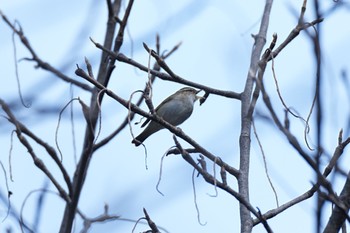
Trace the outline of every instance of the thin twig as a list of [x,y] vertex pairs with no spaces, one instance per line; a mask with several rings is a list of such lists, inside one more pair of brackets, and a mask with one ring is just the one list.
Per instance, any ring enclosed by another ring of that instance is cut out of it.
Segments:
[[[74,107],[73,102],[70,106],[70,117],[71,127],[72,141],[73,151],[75,166],[77,163],[77,156],[76,139],[75,131],[74,114]],[[70,98],[72,99],[74,98],[73,85],[70,85]]]
[[[31,104],[30,101],[27,105],[24,101],[23,95],[22,94],[20,81],[19,74],[18,66],[17,51],[16,47],[15,38],[16,33],[13,30],[12,37],[13,51],[14,55],[15,73],[17,84],[18,92],[22,105],[26,108],[30,108]],[[20,29],[18,30],[22,32],[22,29],[18,21],[15,21],[14,26],[18,25]]]
[[157,182],[156,187],[157,192],[161,194],[163,196],[165,195],[160,191],[159,187],[161,180],[162,176],[163,164],[164,158],[168,155],[168,151],[169,151],[174,147],[169,148],[166,152],[165,152],[161,158],[160,167],[159,173],[159,177]]
[[14,182],[13,178],[12,167],[12,156],[13,144],[13,140],[14,134],[17,132],[14,130],[12,130],[11,135],[9,154],[9,167],[10,179],[13,183]]
[[9,188],[8,181],[7,173],[3,164],[0,159],[0,161],[1,169],[3,170],[5,182],[7,192],[8,196],[7,194],[8,199],[7,197],[8,203],[7,208],[7,212],[2,221],[3,223],[9,215],[11,207],[11,202],[10,198],[12,193]]
[[252,122],[253,130],[255,137],[256,138],[263,158],[264,167],[265,169],[265,173],[267,177],[269,184],[274,194],[276,202],[277,207],[279,207],[279,202],[277,193],[275,188],[273,184],[268,171],[266,158],[264,150],[261,142],[257,133],[257,131],[255,125],[255,121],[253,120]]
[[72,99],[63,107],[59,113],[59,117],[58,119],[56,128],[55,133],[55,141],[56,147],[60,155],[60,161],[62,164],[63,156],[62,152],[58,143],[58,132],[62,116],[63,113],[66,108],[74,101],[79,100],[78,98],[74,98]]
[[192,182],[193,192],[194,202],[197,214],[197,220],[200,225],[204,226],[208,223],[206,222],[202,223],[201,220],[199,206],[198,208],[197,195],[195,185],[195,179],[194,181],[195,173],[196,169],[194,168],[193,167],[192,178]]
[[[194,178],[195,176],[196,167],[201,163],[199,161],[194,168],[193,166],[192,179],[192,184],[193,192],[194,202],[197,214],[197,220],[200,225],[205,226],[207,223],[208,222],[202,223],[200,217],[200,213],[197,201],[197,195],[196,191]],[[192,160],[193,162],[194,163],[195,163],[192,158],[190,158],[190,155],[184,151],[181,145],[178,141],[175,135],[174,134],[173,139],[174,141],[176,146],[181,152],[183,157],[187,157],[187,158]]]

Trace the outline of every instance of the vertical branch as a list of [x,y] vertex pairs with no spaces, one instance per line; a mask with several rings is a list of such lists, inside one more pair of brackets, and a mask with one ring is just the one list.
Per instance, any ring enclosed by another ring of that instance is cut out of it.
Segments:
[[[320,160],[323,153],[322,144],[322,140],[323,130],[322,126],[323,120],[322,113],[323,115],[323,107],[321,91],[322,85],[321,57],[320,38],[320,33],[321,25],[317,23],[316,28],[315,35],[309,34],[314,50],[314,56],[316,69],[315,92],[315,103],[316,109],[315,107],[316,115],[316,146],[317,144],[316,158],[315,158],[318,168],[320,168]],[[316,221],[316,233],[321,232],[322,211],[324,204],[324,199],[317,192],[317,198]],[[321,18],[321,15],[319,5],[319,0],[314,0],[314,9],[316,18]]]
[[[243,196],[246,201],[249,201],[249,173],[250,151],[251,136],[252,120],[252,115],[253,111],[250,111],[251,100],[254,83],[259,66],[258,65],[262,51],[266,41],[266,36],[269,23],[269,19],[273,0],[266,0],[265,6],[261,23],[259,33],[255,37],[255,42],[252,53],[250,66],[244,91],[242,94],[241,103],[241,130],[239,142],[240,144],[240,176],[238,177],[238,181],[239,193]],[[244,205],[240,204],[241,232],[251,232],[253,226],[251,217],[250,212]]]
[[350,205],[350,174],[349,172],[344,186],[342,191],[341,192],[339,197],[342,202],[345,206],[347,210],[347,212],[343,210],[343,209],[337,206],[335,206],[330,217],[325,229],[323,232],[326,233],[339,232],[341,228],[345,223],[345,221],[347,217],[347,213],[349,211]]
[[[60,229],[60,233],[70,233],[71,231],[73,222],[81,192],[93,152],[94,136],[94,130],[96,127],[100,109],[99,108],[102,101],[103,95],[98,95],[98,89],[94,88],[91,98],[89,117],[90,123],[86,128],[83,149],[82,153],[73,178],[73,190],[70,194],[71,198],[71,203],[67,203]],[[117,21],[116,17],[120,10],[121,4],[121,0],[115,0],[112,4],[111,0],[107,0],[108,14],[107,28],[105,37],[104,46],[109,49],[112,47]],[[99,83],[103,83],[106,87],[108,84],[109,78],[114,68],[114,63],[111,69],[108,63],[108,54],[103,51],[102,55],[97,79]],[[128,17],[125,16],[121,24],[126,24]],[[120,30],[124,30],[125,26],[120,28]],[[129,11],[124,14],[129,16]]]

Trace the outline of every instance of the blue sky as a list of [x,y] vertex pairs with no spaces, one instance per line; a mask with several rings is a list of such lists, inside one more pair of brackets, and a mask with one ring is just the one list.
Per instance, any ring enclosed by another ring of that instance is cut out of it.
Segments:
[[[83,191],[79,206],[88,216],[93,217],[102,213],[104,204],[108,203],[110,212],[135,221],[144,215],[141,208],[145,207],[153,220],[171,232],[239,232],[239,213],[237,200],[220,190],[217,197],[209,197],[216,191],[200,177],[195,179],[198,205],[203,226],[198,223],[191,181],[192,168],[178,156],[168,156],[164,161],[160,189],[166,196],[161,196],[156,190],[161,156],[173,145],[172,136],[167,130],[163,130],[146,140],[148,153],[146,170],[143,148],[132,145],[130,132],[128,127],[110,143],[94,155]],[[167,61],[172,70],[182,77],[215,88],[242,92],[247,74],[253,40],[250,35],[257,33],[263,9],[263,1],[250,2],[246,1],[172,1],[150,0],[146,1],[135,1],[122,52],[143,64],[147,64],[148,56],[142,45],[142,41],[154,48],[154,36],[159,32],[162,50],[168,50],[181,41],[183,45]],[[82,68],[85,55],[92,63],[96,75],[101,52],[90,42],[89,37],[102,44],[105,31],[106,9],[104,0],[97,4],[92,1],[63,1],[21,0],[2,2],[0,9],[10,20],[18,20],[31,44],[41,59],[62,70],[65,74],[75,78],[74,71],[78,63]],[[349,108],[346,91],[340,77],[340,70],[348,67],[349,30],[339,26],[339,22],[348,22],[350,16],[346,10],[340,10],[323,21],[324,75],[324,97],[327,110],[325,116],[326,135],[324,141],[328,152],[332,153],[336,145],[338,131],[347,125]],[[240,103],[236,100],[231,100],[211,95],[203,106],[196,105],[192,117],[181,125],[182,129],[210,151],[236,167],[239,163]],[[281,204],[306,191],[314,180],[313,172],[292,148],[275,127],[258,120],[256,126],[265,151],[268,167]],[[23,61],[18,63],[22,91],[26,101],[32,101],[31,109],[22,108],[16,111],[20,118],[35,132],[54,146],[58,114],[39,121],[33,116],[40,105],[62,107],[70,100],[69,87],[51,74],[33,67],[34,63]],[[310,108],[314,89],[315,70],[310,42],[302,32],[276,59],[275,68],[282,94],[289,106],[293,106],[302,116],[306,116]],[[14,194],[11,200],[13,206],[19,210],[25,198],[30,191],[41,188],[46,178],[33,164],[25,149],[14,139],[12,162],[14,182],[10,182],[10,188]],[[256,139],[252,138],[250,183],[251,203],[263,212],[276,207],[275,199],[266,177],[262,158]],[[314,198],[289,209],[268,222],[275,232],[312,232],[314,225]],[[0,86],[1,99],[18,101],[11,31],[1,20],[0,27],[1,42],[0,75],[5,85]],[[279,37],[277,44],[281,43],[298,22],[293,12],[299,12],[302,1],[284,1],[275,1],[271,15],[267,44],[275,31]],[[114,92],[127,99],[134,90],[142,89],[148,75],[125,64],[118,64],[109,86]],[[64,204],[56,195],[48,195],[39,232],[56,232],[62,218]],[[101,139],[113,131],[126,116],[128,111],[107,97],[102,107]],[[67,116],[61,123],[58,134],[65,165],[72,176],[75,167],[70,123]],[[154,85],[153,102],[157,104],[183,86],[174,83],[157,80]],[[129,222],[116,221],[108,223],[94,225],[90,232],[131,232],[133,224]],[[0,120],[1,127],[5,132],[0,135],[0,144],[3,145],[1,161],[8,165],[7,151],[10,147],[10,134],[12,129],[4,120]],[[277,110],[283,116],[283,107],[278,100],[269,65],[265,78],[265,83]],[[79,105],[75,103],[76,117],[75,127],[78,156],[81,150],[82,134],[84,127]],[[38,194],[32,194],[24,208],[24,216],[30,221]],[[303,137],[303,124],[298,120],[292,120],[292,130],[299,139]],[[42,149],[35,146],[36,151],[57,176],[58,171]],[[89,94],[77,88],[73,88],[73,95],[89,104]],[[16,37],[18,58],[28,57],[28,53]],[[1,232],[10,225],[18,232],[18,226],[9,218],[0,226]],[[313,21],[312,7],[308,5],[306,20]],[[30,100],[29,96],[40,90],[40,98]],[[262,102],[258,102],[257,109],[262,112],[267,112]],[[0,205],[0,218],[4,217],[7,208]],[[81,228],[79,217],[74,230],[78,233]],[[325,0],[323,8],[329,7],[334,2]],[[230,179],[230,185],[237,190],[236,180]],[[261,226],[257,226],[253,232],[265,232]],[[335,181],[335,187],[341,187],[343,180]],[[135,134],[141,131],[138,126],[132,126]],[[147,229],[141,225],[136,232]],[[2,188],[4,181],[3,176],[0,180]],[[341,162],[349,161],[345,156]],[[311,126],[311,140],[314,131]]]

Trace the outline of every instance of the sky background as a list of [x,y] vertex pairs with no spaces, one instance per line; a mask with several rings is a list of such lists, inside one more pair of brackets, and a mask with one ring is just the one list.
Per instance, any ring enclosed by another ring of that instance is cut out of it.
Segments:
[[[169,156],[164,159],[162,178],[159,188],[164,195],[160,195],[156,189],[159,173],[161,156],[174,144],[170,132],[164,129],[145,141],[148,153],[146,170],[144,147],[134,147],[129,129],[125,128],[119,135],[94,155],[80,200],[79,207],[88,217],[94,217],[102,213],[105,202],[109,205],[110,213],[120,215],[124,218],[136,220],[143,216],[142,207],[146,208],[153,221],[171,232],[240,232],[238,201],[219,189],[217,197],[211,197],[216,191],[200,177],[195,178],[197,204],[200,212],[200,220],[205,226],[198,224],[191,179],[193,170],[180,156]],[[176,1],[151,0],[147,1],[135,1],[121,51],[144,65],[148,63],[148,55],[141,44],[145,42],[150,48],[155,48],[155,34],[160,34],[162,50],[168,50],[181,41],[181,47],[166,61],[174,72],[184,78],[215,88],[239,92],[243,90],[248,70],[253,42],[251,34],[257,34],[265,1],[245,1],[229,0]],[[0,9],[11,21],[18,20],[25,34],[39,57],[69,76],[81,81],[74,73],[77,64],[84,68],[84,56],[90,60],[96,75],[101,52],[90,42],[89,37],[103,44],[106,21],[106,1],[64,1],[20,0],[1,2]],[[348,136],[349,105],[347,87],[341,79],[341,71],[349,68],[349,29],[340,25],[350,20],[349,12],[343,8],[326,17],[322,25],[323,66],[324,72],[323,95],[325,103],[325,135],[323,140],[327,153],[331,154],[336,146],[338,133],[341,128],[345,129],[344,136]],[[90,100],[89,94],[75,87],[70,90],[67,84],[45,71],[35,68],[33,62],[21,61],[18,65],[21,88],[26,103],[31,103],[31,109],[21,107],[13,110],[18,118],[51,145],[55,147],[55,132],[58,120],[58,113],[71,98],[71,92],[86,103]],[[191,118],[181,125],[182,130],[211,152],[238,169],[239,161],[240,102],[212,95],[201,107],[197,102]],[[265,152],[269,174],[276,189],[280,205],[309,190],[314,179],[314,174],[273,125],[257,119],[256,127]],[[312,48],[306,35],[302,32],[275,60],[275,69],[284,101],[305,117],[308,115],[314,93],[315,74]],[[34,166],[31,158],[14,136],[12,155],[13,182],[8,183],[12,192],[11,205],[18,211],[31,191],[42,188],[47,181],[46,177]],[[250,177],[250,193],[252,205],[258,207],[263,213],[276,207],[275,199],[265,173],[262,156],[256,139],[252,138]],[[11,29],[0,21],[0,77],[3,83],[0,87],[0,97],[6,101],[20,102],[16,81]],[[313,232],[314,224],[315,199],[309,199],[268,221],[274,232]],[[274,32],[278,34],[277,44],[281,43],[295,26],[302,0],[274,1],[267,38],[268,45]],[[126,64],[118,63],[108,88],[127,100],[132,92],[143,88],[148,75]],[[64,204],[56,195],[48,194],[45,199],[45,205],[38,232],[56,232],[62,219]],[[102,108],[102,121],[100,139],[108,135],[124,120],[128,111],[109,98],[105,98]],[[75,161],[69,115],[66,110],[58,132],[58,142],[63,155],[63,162],[70,174],[74,173]],[[8,170],[12,126],[3,117],[0,121],[1,161]],[[156,80],[153,89],[153,101],[155,105],[183,86],[171,82]],[[135,223],[125,221],[115,221],[107,223],[93,225],[90,232],[131,232]],[[77,157],[81,150],[85,125],[79,105],[74,103]],[[283,117],[283,107],[277,97],[270,64],[264,77],[266,86],[277,112]],[[39,191],[29,196],[23,211],[26,220],[31,223]],[[59,172],[43,150],[35,145],[34,150],[58,177]],[[298,120],[292,118],[292,131],[299,139],[303,137],[304,125]],[[14,219],[10,217],[0,224],[0,232],[10,227],[16,232],[21,231]],[[28,57],[29,53],[16,38],[17,59]],[[49,108],[55,112],[38,119],[38,112],[43,108]],[[306,22],[314,20],[310,1],[305,17]],[[344,179],[336,179],[334,185],[340,193]],[[6,216],[6,206],[2,203],[0,207],[0,220]],[[268,113],[260,100],[256,110],[264,114]],[[332,7],[333,1],[323,1],[322,9]],[[78,216],[75,226],[75,232],[79,232],[82,226]],[[0,176],[1,192],[5,192],[5,178]],[[349,162],[346,150],[340,163],[345,164]],[[313,119],[311,124],[310,143],[314,141]],[[228,183],[237,191],[237,182],[231,178]],[[147,227],[139,225],[134,232],[146,231]],[[139,126],[132,125],[134,134],[141,132]],[[254,232],[265,232],[261,225],[254,228]],[[56,191],[53,185],[49,184],[48,189]],[[208,162],[208,169],[212,170],[212,164]],[[138,115],[134,121],[141,120]]]

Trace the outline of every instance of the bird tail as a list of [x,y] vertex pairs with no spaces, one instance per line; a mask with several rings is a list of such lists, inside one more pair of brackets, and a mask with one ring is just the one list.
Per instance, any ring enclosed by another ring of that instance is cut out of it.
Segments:
[[133,144],[135,144],[135,146],[138,146],[144,142],[149,136],[163,128],[162,126],[155,122],[151,121],[149,125],[148,125],[144,131],[135,138],[132,141]]
[[131,141],[133,142],[132,143],[136,145],[134,146],[138,146],[142,144],[144,140],[146,140],[150,135],[144,131],[145,132],[143,132]]

